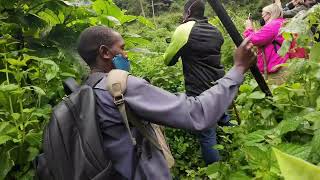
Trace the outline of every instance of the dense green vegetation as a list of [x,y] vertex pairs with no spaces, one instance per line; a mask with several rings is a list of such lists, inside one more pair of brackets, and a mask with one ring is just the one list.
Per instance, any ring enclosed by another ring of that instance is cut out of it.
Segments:
[[[183,78],[181,64],[174,67],[166,67],[161,59],[167,45],[165,39],[170,36],[181,20],[183,0],[175,1],[170,7],[162,6],[157,8],[153,19],[151,1],[141,0],[147,18],[143,17],[140,4],[135,1],[114,0],[120,8],[110,0],[82,1],[42,0],[17,1],[1,0],[0,5],[0,157],[0,179],[32,179],[34,172],[31,161],[41,150],[42,131],[50,116],[51,109],[64,95],[61,81],[68,77],[74,77],[79,81],[85,77],[88,70],[75,52],[75,43],[80,32],[87,27],[100,24],[115,28],[124,36],[128,52],[133,65],[132,74],[147,78],[155,85],[175,93],[184,91]],[[302,159],[316,165],[320,165],[320,128],[319,124],[320,116],[320,45],[309,32],[311,25],[319,25],[320,7],[318,6],[309,11],[306,19],[298,18],[290,22],[283,30],[286,40],[291,42],[291,33],[299,33],[298,43],[310,52],[309,61],[293,60],[288,64],[289,78],[285,84],[278,86],[272,85],[273,98],[265,97],[249,74],[235,102],[240,114],[241,122],[240,126],[219,128],[219,148],[222,155],[222,161],[211,165],[207,168],[201,160],[199,146],[193,134],[182,130],[167,129],[166,133],[177,164],[172,170],[173,175],[182,179],[193,179],[207,176],[213,179],[280,179],[281,176],[288,177],[283,167],[299,172],[298,167],[309,168],[305,173],[317,173],[313,166],[305,163]],[[238,28],[242,32],[244,20],[249,12],[260,14],[258,5],[263,6],[264,1],[226,1],[227,9]],[[206,13],[210,18],[210,22],[218,27],[223,32],[225,40],[222,52],[223,62],[227,69],[232,66],[232,50],[234,45],[217,18],[213,16],[212,10],[208,7]],[[284,43],[281,52],[288,51],[288,43]],[[236,123],[234,114],[231,109],[232,121]],[[289,166],[298,162],[299,166]],[[154,4],[162,2],[154,0]],[[285,153],[278,152],[277,149]]]

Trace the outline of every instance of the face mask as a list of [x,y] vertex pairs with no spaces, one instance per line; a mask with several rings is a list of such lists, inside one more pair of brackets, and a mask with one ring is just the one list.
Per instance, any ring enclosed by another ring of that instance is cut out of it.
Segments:
[[263,26],[267,23],[265,21],[262,17],[259,21],[260,25]]
[[118,69],[123,70],[129,72],[130,70],[130,61],[126,58],[121,55],[116,55],[113,59],[112,61],[115,68]]

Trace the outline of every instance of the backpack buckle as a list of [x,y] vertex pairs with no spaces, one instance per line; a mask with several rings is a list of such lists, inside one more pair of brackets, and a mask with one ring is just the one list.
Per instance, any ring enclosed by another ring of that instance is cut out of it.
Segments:
[[122,93],[120,96],[114,97],[114,104],[118,106],[119,105],[123,104],[124,102],[124,98]]

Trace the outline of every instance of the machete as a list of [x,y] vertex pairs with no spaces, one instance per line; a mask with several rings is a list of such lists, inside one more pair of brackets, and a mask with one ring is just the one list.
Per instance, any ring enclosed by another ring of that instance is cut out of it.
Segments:
[[[243,39],[233,22],[228,14],[219,0],[208,0],[209,3],[213,9],[216,13],[220,20],[224,26],[237,47],[242,43]],[[272,96],[272,94],[267,84],[259,70],[257,66],[255,65],[250,68],[250,70],[259,86],[262,91],[268,96]]]

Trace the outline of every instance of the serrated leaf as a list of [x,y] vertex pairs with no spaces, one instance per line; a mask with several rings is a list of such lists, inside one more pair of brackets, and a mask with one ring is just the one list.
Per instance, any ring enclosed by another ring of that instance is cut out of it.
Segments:
[[0,91],[4,92],[8,92],[17,90],[19,87],[18,85],[14,84],[10,84],[6,85],[2,84],[1,86],[0,84]]
[[286,154],[275,148],[273,148],[273,150],[276,156],[282,175],[285,179],[286,180],[319,180],[320,178],[320,167],[314,165],[297,157]]
[[23,61],[10,58],[8,58],[6,59],[9,64],[16,66],[27,66],[26,61]]
[[270,153],[267,151],[262,150],[258,147],[254,146],[247,146],[243,148],[243,150],[245,153],[246,158],[250,166],[252,166],[253,169],[258,169],[262,167],[268,167],[268,166],[270,159]]
[[0,160],[1,158],[0,165],[0,179],[5,179],[5,177],[6,177],[8,173],[14,165],[14,163],[12,159],[11,161],[10,153],[5,151],[1,152],[0,153]]
[[312,61],[319,62],[320,58],[320,44],[319,42],[315,44],[314,44],[311,49],[310,52],[310,60]]
[[299,126],[303,120],[302,118],[294,118],[296,119],[285,120],[281,121],[275,129],[274,128],[275,132],[279,135],[282,135],[292,131],[295,131]]
[[254,92],[247,97],[250,99],[261,99],[265,98],[265,94],[264,93],[259,91],[256,91]]
[[247,84],[244,84],[240,86],[239,91],[242,92],[251,93],[254,89],[255,88],[251,88],[253,87]]
[[59,71],[59,66],[54,62],[50,60],[43,60],[42,63],[46,65],[47,69],[47,71],[45,75],[46,78],[48,82],[57,76],[57,75]]
[[320,111],[320,95],[317,99],[316,104],[317,102],[317,110]]
[[27,161],[31,161],[34,160],[35,157],[39,154],[39,150],[38,149],[33,147],[30,147],[27,149],[28,155]]
[[219,175],[219,171],[221,164],[219,163],[214,163],[210,165],[207,167],[206,173],[207,175],[210,179],[217,179]]
[[316,130],[314,133],[314,135],[312,139],[311,144],[312,149],[311,150],[311,155],[313,156],[317,156],[315,157],[320,158],[320,150],[319,152],[320,146],[320,130]]
[[155,26],[152,22],[145,18],[141,16],[138,16],[137,20],[141,23],[147,26],[148,27],[153,28],[151,29],[155,29]]
[[251,180],[252,178],[247,175],[246,174],[244,171],[236,171],[238,172],[233,172],[229,175],[227,179],[230,180]]
[[10,134],[14,132],[16,132],[16,130],[14,126],[13,126],[8,122],[0,122],[0,135],[5,135]]
[[295,156],[302,159],[307,159],[309,156],[311,152],[311,146],[309,145],[302,145],[289,143],[285,143],[277,146],[276,148],[287,154]]
[[46,95],[45,91],[39,87],[35,86],[28,86],[24,87],[24,89],[33,90],[38,94],[43,96]]
[[280,49],[279,49],[277,53],[282,57],[284,57],[289,51],[291,45],[291,41],[287,40],[285,40],[282,44]]
[[265,119],[266,119],[274,112],[270,109],[263,109],[261,112],[262,117]]
[[316,129],[320,129],[320,111],[317,111],[309,113],[307,115],[303,116],[306,120],[311,121],[314,123],[313,127],[316,131]]
[[10,136],[6,135],[0,135],[0,145],[4,144],[8,141],[12,139]]
[[112,16],[107,16],[107,19],[111,21],[116,25],[118,26],[121,25],[121,22],[116,18]]
[[264,130],[260,130],[256,131],[246,135],[243,140],[246,146],[247,144],[247,146],[254,145],[256,143],[257,143],[261,142],[265,140],[265,135],[269,133],[268,132]]
[[25,138],[26,142],[27,142],[31,145],[36,147],[40,145],[42,138],[42,134],[40,133],[29,132],[26,136]]

